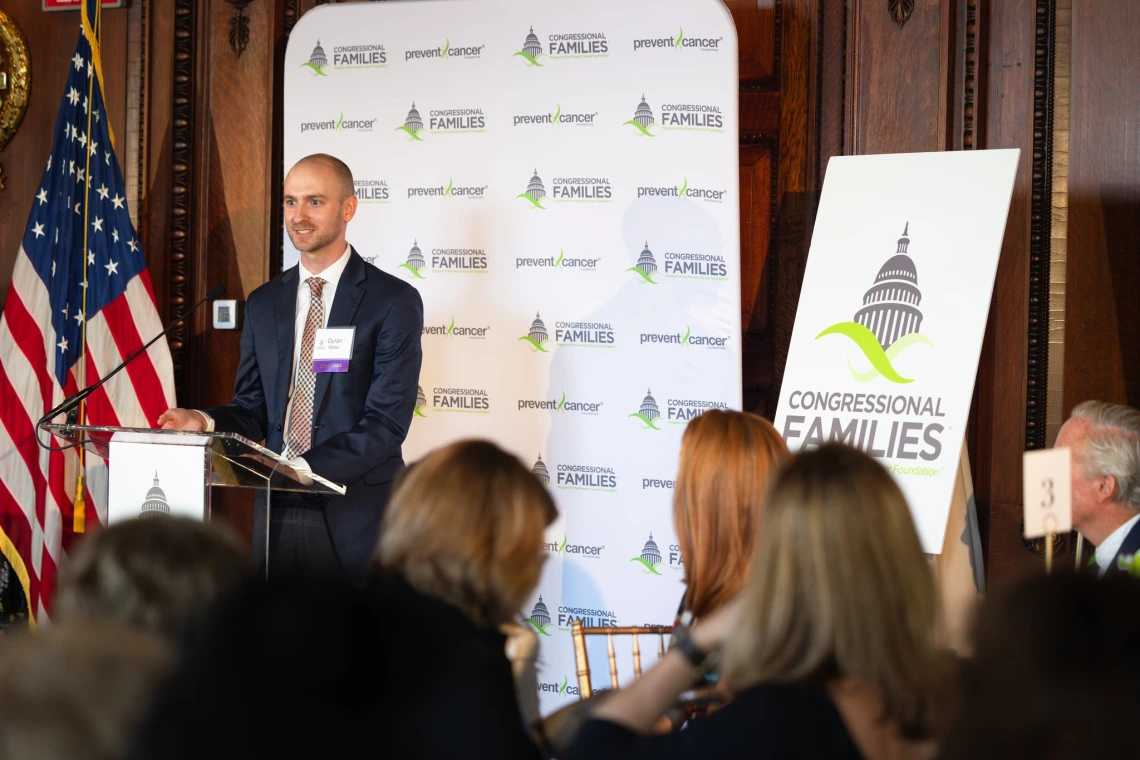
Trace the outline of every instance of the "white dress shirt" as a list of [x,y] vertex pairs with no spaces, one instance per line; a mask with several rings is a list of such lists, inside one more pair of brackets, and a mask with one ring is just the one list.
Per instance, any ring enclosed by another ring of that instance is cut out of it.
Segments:
[[[321,327],[327,326],[330,313],[339,281],[351,256],[351,246],[346,244],[346,250],[339,259],[330,266],[318,274],[311,273],[302,263],[298,263],[298,281],[295,312],[294,349],[292,360],[292,369],[288,393],[289,399],[286,412],[283,430],[285,446],[282,455],[286,457],[292,456],[288,449],[289,425],[292,408],[292,400],[305,325],[311,300],[311,291],[307,280],[311,277],[318,277],[326,281],[322,288],[321,299],[324,305],[324,320]],[[311,479],[305,476],[312,471],[303,457],[292,457],[295,467],[306,484],[311,483]],[[212,417],[198,410],[194,410],[206,419],[206,432],[214,432],[215,423]]]
[[1096,547],[1095,554],[1095,560],[1099,569],[1097,574],[1102,576],[1106,573],[1127,536],[1133,527],[1140,519],[1140,512],[1115,530]]

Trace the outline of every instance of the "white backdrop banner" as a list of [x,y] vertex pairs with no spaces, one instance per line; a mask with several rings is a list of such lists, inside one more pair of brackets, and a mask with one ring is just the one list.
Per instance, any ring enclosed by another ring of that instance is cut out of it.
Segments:
[[817,215],[776,416],[776,426],[792,450],[833,440],[845,441],[879,459],[895,477],[907,499],[926,553],[941,553],[1019,155],[1018,149],[842,157],[830,159]]
[[[418,287],[425,305],[424,358],[418,407],[404,453],[410,461],[441,444],[470,436],[492,439],[523,458],[549,486],[562,515],[548,534],[549,560],[539,589],[522,614],[539,634],[542,708],[547,711],[577,697],[569,629],[573,619],[597,626],[671,624],[681,596],[681,562],[672,525],[670,499],[685,422],[711,408],[741,407],[741,323],[737,122],[737,43],[732,18],[719,0],[591,0],[559,4],[498,0],[326,5],[305,14],[290,36],[285,79],[285,166],[315,151],[335,154],[352,167],[361,204],[348,238],[368,261]],[[604,639],[591,649],[595,685],[608,686]],[[621,659],[623,681],[632,668],[628,642]],[[657,646],[643,641],[647,666]],[[296,263],[296,251],[287,251],[285,266]]]

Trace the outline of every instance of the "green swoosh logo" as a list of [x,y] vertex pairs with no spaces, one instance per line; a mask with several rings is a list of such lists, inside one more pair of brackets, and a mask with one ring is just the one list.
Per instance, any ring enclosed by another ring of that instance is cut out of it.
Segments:
[[553,635],[546,631],[550,624],[544,624],[546,625],[539,624],[532,619],[528,617],[524,622],[531,624],[536,630],[540,634],[545,636],[549,636]]
[[538,62],[535,58],[528,53],[524,51],[521,51],[514,53],[512,57],[517,56],[523,57],[527,62],[529,66],[533,66],[542,67],[542,64]]
[[683,28],[679,28],[679,34],[675,41],[675,48],[680,48],[683,38]]
[[630,418],[637,418],[649,428],[656,431],[661,430],[657,426],[654,421],[649,419],[639,412],[627,415]]
[[687,345],[691,334],[691,329],[687,324],[685,333],[682,339],[682,348]]
[[565,533],[563,541],[559,547],[557,553],[560,554],[564,554],[568,541],[567,535]]
[[626,270],[628,272],[633,272],[640,276],[644,281],[650,284],[656,285],[657,283],[652,279],[650,274],[647,274],[638,268],[636,267],[631,267]]
[[523,336],[518,339],[520,341],[525,341],[531,344],[533,350],[546,353],[549,351],[543,347],[543,344],[550,341],[539,342],[528,336]]
[[342,111],[336,123],[335,128],[336,131],[341,131],[344,119],[343,111]]
[[414,408],[414,414],[422,418],[426,418],[427,415],[423,413],[422,408],[418,406]]
[[555,263],[554,267],[558,269],[561,265],[564,256],[564,251],[560,247],[560,253]]
[[566,691],[568,684],[568,676],[564,676],[564,682],[560,689],[559,688],[559,693],[562,694]]
[[640,556],[631,559],[630,562],[637,562],[644,566],[647,574],[651,574],[661,576],[662,574],[657,570],[655,565],[651,564]]
[[327,76],[321,69],[311,62],[305,62],[301,64],[301,67],[305,67],[310,68],[314,75]]
[[526,200],[531,203],[534,208],[541,210],[547,210],[543,205],[542,207],[540,200],[537,200],[525,193],[523,193],[516,196],[516,198],[522,198]]
[[[911,333],[898,340],[885,351],[886,358],[893,364],[894,359],[908,347],[917,343],[923,343],[933,348],[933,343],[925,336],[918,333]],[[858,382],[865,383],[870,381],[880,374],[877,370],[873,368],[865,372],[861,372],[855,369],[848,359],[848,366],[853,376]]]
[[449,326],[446,331],[445,335],[452,336],[455,324],[453,317]]
[[562,411],[566,401],[566,395],[564,391],[560,400],[557,406],[557,411]]
[[408,135],[410,139],[417,141],[423,141],[423,138],[419,136],[418,131],[414,131],[405,125],[402,125],[398,127],[397,126],[396,131],[404,131]]
[[453,182],[451,178],[449,178],[449,182],[445,191],[444,196],[451,196],[453,186]]
[[678,197],[683,199],[688,186],[687,177],[686,177],[681,187],[678,192]]
[[898,384],[906,384],[914,381],[898,374],[890,360],[908,346],[920,342],[933,345],[926,337],[916,334],[906,337],[898,342],[902,342],[907,338],[912,338],[891,355],[884,351],[874,334],[866,327],[855,322],[841,322],[827,328],[816,336],[816,340],[827,335],[837,334],[846,336],[859,347],[873,367],[870,373],[865,373],[866,379],[860,379],[860,375],[851,367],[852,374],[861,382],[866,382],[879,374],[889,381]]
[[404,268],[408,270],[414,276],[419,279],[425,279],[423,275],[422,275],[413,267],[409,264],[405,263],[398,265],[398,268]]
[[648,129],[648,128],[633,120],[630,120],[623,123],[623,125],[630,125],[634,127],[639,131],[641,135],[648,137],[656,137]]
[[444,58],[449,58],[449,51],[450,47],[449,38],[445,38],[445,45],[443,49],[441,57]]
[[560,112],[561,114],[560,104],[558,104],[556,112],[552,115],[552,125],[557,126],[559,123]]

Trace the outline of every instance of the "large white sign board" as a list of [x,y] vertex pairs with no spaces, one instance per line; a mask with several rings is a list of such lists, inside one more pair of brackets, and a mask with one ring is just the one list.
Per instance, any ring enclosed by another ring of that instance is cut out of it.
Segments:
[[941,552],[1019,154],[1018,149],[843,157],[830,159],[817,215],[776,416],[776,425],[792,450],[840,439],[877,457],[895,477],[908,500],[925,552]]
[[[740,408],[741,392],[737,34],[720,0],[581,0],[571,3],[538,3],[515,0],[327,4],[305,14],[291,34],[285,65],[285,166],[312,152],[332,153],[351,165],[361,205],[348,238],[369,262],[417,287],[426,306],[420,398],[404,454],[409,461],[444,443],[467,437],[490,438],[519,455],[549,486],[562,514],[547,536],[549,557],[540,587],[522,613],[541,638],[540,685],[544,711],[578,698],[569,629],[574,618],[594,626],[671,623],[682,594],[682,566],[671,519],[672,486],[684,424],[710,407]],[[607,684],[604,638],[592,652],[597,684]],[[631,676],[627,642],[620,663],[623,681]]]

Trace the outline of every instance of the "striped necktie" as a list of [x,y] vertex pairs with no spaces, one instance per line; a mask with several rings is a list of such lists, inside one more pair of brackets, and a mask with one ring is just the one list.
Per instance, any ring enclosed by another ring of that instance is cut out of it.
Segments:
[[316,331],[324,326],[324,304],[322,298],[322,289],[326,281],[318,277],[310,277],[306,281],[310,289],[310,302],[306,319],[296,373],[296,379],[289,425],[288,450],[290,456],[301,456],[311,448],[312,427],[314,408],[315,374],[313,370],[313,355]]

